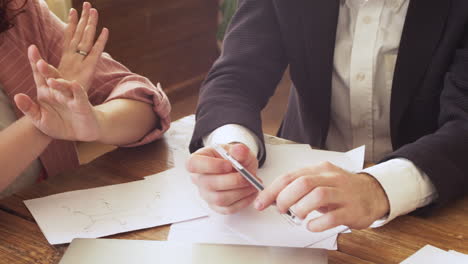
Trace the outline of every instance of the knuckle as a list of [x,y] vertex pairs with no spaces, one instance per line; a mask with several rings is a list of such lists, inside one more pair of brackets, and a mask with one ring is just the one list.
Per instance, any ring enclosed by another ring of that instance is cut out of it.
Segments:
[[215,191],[217,190],[217,186],[215,182],[210,180],[201,180],[200,183],[203,187],[204,188],[211,191]]
[[235,213],[234,209],[230,207],[218,207],[214,210],[221,214],[225,215],[229,215]]
[[308,214],[309,214],[307,206],[304,203],[300,202],[294,206],[294,212],[299,218],[304,219],[305,219]]
[[334,177],[336,182],[338,183],[345,184],[349,184],[350,177],[349,179],[348,175],[344,174],[345,173],[337,172],[339,173],[334,173],[333,176]]
[[321,169],[326,170],[330,170],[334,168],[334,165],[331,163],[327,161],[326,162],[322,162],[319,166]]
[[217,206],[223,206],[227,205],[227,200],[225,196],[221,194],[217,193],[214,193],[212,196],[212,204],[216,205]]
[[246,184],[246,180],[238,173],[237,172],[233,178],[234,186],[232,187],[240,187],[245,185]]
[[326,189],[322,187],[317,187],[314,191],[314,193],[316,200],[321,201],[323,201],[327,199],[328,192],[327,189]]
[[327,219],[328,225],[331,226],[338,226],[340,223],[340,218],[335,214],[330,214]]
[[214,211],[218,213],[223,215],[227,215],[227,213],[224,207],[221,207],[215,206],[211,204],[209,204],[209,207]]
[[282,185],[285,186],[289,184],[290,183],[295,180],[295,175],[291,173],[289,173],[285,175],[280,179]]
[[277,198],[276,201],[276,205],[277,209],[281,212],[285,212],[283,211],[287,210],[287,200],[284,196],[280,194]]
[[302,188],[307,189],[312,186],[312,180],[308,177],[301,177],[296,180],[297,182]]
[[192,157],[191,158],[187,160],[186,165],[187,172],[188,171],[192,173],[195,173],[196,172],[195,170],[194,161]]

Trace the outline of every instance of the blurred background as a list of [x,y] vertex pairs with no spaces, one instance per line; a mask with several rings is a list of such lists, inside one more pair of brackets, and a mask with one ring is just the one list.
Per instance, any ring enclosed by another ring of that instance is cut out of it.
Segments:
[[[219,55],[225,31],[237,7],[237,0],[91,0],[90,3],[99,10],[100,18],[99,27],[106,26],[110,31],[110,37],[106,49],[109,54],[132,71],[148,78],[155,83],[160,82],[172,104],[172,121],[188,115],[195,113],[199,88],[211,66]],[[290,83],[287,73],[280,84],[279,88],[267,107],[262,113],[264,133],[276,134],[286,107]],[[81,162],[86,163],[116,147],[90,143],[79,143],[78,148]],[[74,6],[80,12],[83,0],[46,0],[51,10],[61,19],[66,20],[69,9]]]

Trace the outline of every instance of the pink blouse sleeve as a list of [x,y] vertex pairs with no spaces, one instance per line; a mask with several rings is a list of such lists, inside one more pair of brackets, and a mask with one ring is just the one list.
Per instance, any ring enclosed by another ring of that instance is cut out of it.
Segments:
[[[154,111],[159,118],[159,124],[150,132],[138,141],[125,145],[127,147],[142,145],[153,141],[161,137],[165,131],[167,131],[171,122],[170,117],[171,105],[166,95],[159,85],[155,86],[146,78],[131,72],[125,66],[114,60],[109,54],[104,53],[98,63],[95,75],[90,89],[88,93],[90,101],[93,105],[101,104],[114,99],[132,99],[151,104]],[[58,66],[61,57],[63,37],[65,24],[58,18],[50,12],[45,2],[41,0],[32,0],[38,4],[39,17],[43,19],[42,23],[43,27],[44,37],[48,39],[43,46],[41,51],[51,65]]]

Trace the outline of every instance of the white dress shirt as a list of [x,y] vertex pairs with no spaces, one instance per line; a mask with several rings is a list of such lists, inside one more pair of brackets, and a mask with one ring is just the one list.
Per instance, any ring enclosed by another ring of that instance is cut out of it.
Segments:
[[[4,197],[8,195],[12,194],[20,190],[25,187],[33,184],[38,178],[41,168],[40,161],[36,160],[19,176],[4,190],[0,192],[0,197]],[[16,121],[17,119],[12,106],[9,99],[4,92],[2,87],[0,84],[0,131],[4,129]]]
[[[390,132],[390,102],[393,77],[403,28],[410,0],[341,0],[338,22],[334,58],[334,66],[332,79],[331,118],[326,144],[327,149],[337,151],[346,151],[366,144],[366,161],[376,162],[393,151]],[[363,170],[377,179],[386,193],[390,204],[390,212],[386,218],[374,223],[374,227],[387,223],[396,217],[410,212],[429,203],[438,196],[428,176],[407,159],[393,159]],[[264,151],[259,143],[259,139],[247,128],[231,124],[218,128],[203,139],[206,146],[215,143],[243,142],[255,153]]]

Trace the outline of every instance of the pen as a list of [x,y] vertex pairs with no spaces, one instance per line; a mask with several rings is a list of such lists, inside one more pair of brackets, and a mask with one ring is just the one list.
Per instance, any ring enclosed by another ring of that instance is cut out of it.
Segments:
[[[236,170],[251,184],[259,191],[263,191],[264,187],[262,183],[253,175],[246,169],[235,159],[227,152],[224,148],[217,144],[216,143],[213,147],[218,153],[222,157],[226,160],[229,161]],[[301,222],[300,218],[297,217],[291,209],[288,209],[286,213],[280,215],[284,216],[287,221],[295,225],[299,225]]]

